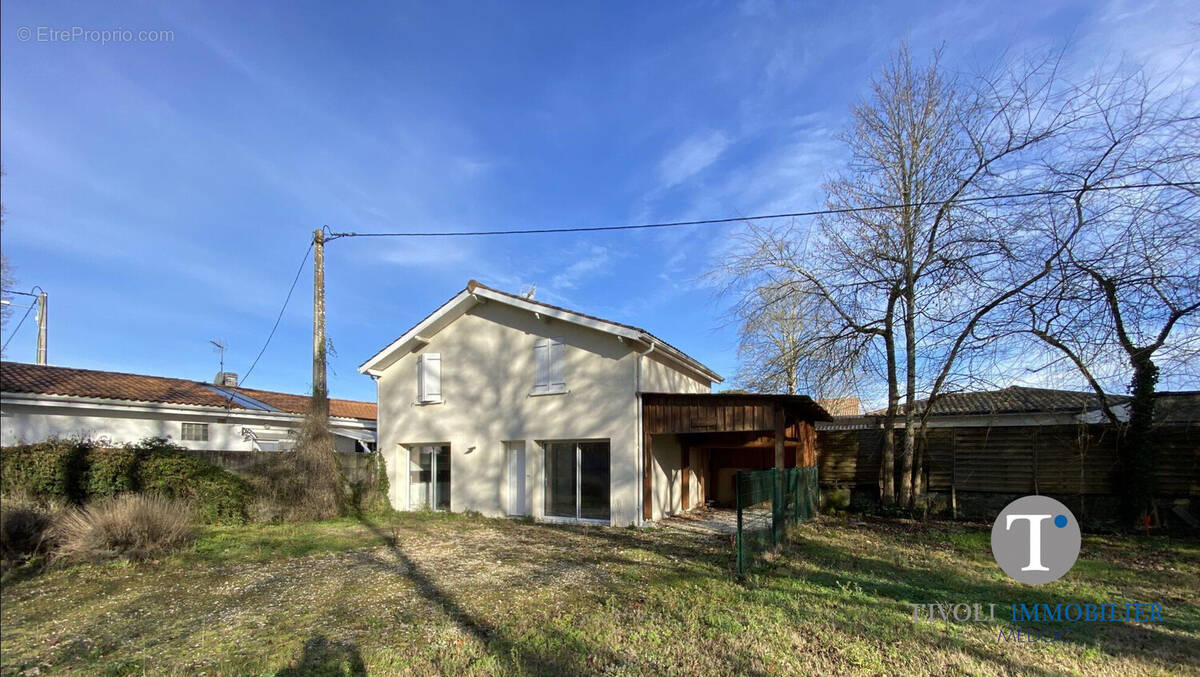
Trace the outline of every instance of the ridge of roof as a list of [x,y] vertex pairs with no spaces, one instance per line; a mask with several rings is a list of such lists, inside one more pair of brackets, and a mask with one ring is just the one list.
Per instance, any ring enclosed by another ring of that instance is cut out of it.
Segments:
[[[243,410],[254,410],[229,396],[230,391],[255,400],[284,413],[303,414],[310,396],[230,386],[222,386],[194,380],[123,372],[43,365],[0,360],[0,391],[7,393],[37,394],[82,397],[112,400],[232,408]],[[374,420],[378,416],[375,403],[330,398],[330,414],[335,417]]]
[[680,361],[690,368],[714,381],[720,382],[724,379],[716,372],[675,346],[644,329],[636,326],[599,317],[567,308],[527,298],[483,284],[474,279],[470,279],[465,288],[457,293],[402,334],[396,339],[362,363],[359,368],[360,373],[368,373],[371,365],[397,349],[405,338],[426,323],[436,318],[440,313],[447,312],[451,304],[465,294],[473,295],[480,290],[509,299],[515,304],[527,304],[624,329],[644,336],[675,354]]

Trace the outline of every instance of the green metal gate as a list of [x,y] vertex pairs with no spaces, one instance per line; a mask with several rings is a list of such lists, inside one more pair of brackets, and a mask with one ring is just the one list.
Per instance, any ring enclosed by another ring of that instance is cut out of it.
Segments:
[[818,497],[817,466],[808,466],[778,470],[768,470],[737,473],[735,479],[737,518],[736,551],[736,570],[739,575],[745,573],[758,557],[785,540],[789,527],[816,515]]

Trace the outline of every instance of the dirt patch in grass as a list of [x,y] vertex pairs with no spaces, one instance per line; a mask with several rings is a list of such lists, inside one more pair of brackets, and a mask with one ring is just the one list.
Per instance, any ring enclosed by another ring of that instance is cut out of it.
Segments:
[[[674,527],[637,530],[556,526],[461,516],[403,515],[398,524],[342,521],[291,526],[228,528],[205,531],[192,552],[154,566],[79,566],[4,586],[0,635],[0,673],[17,675],[33,668],[60,673],[243,674],[608,673],[855,673],[1012,674],[1200,673],[1200,613],[1197,609],[1200,549],[1193,543],[1155,543],[1153,557],[1131,557],[1141,544],[1120,539],[1086,539],[1082,562],[1064,580],[1036,589],[1010,582],[991,562],[984,531],[953,526],[824,520],[801,527],[792,546],[742,583],[732,580],[729,538]],[[996,642],[995,627],[913,621],[912,602],[1017,602],[1043,600],[1163,602],[1166,622],[1086,629],[1072,644],[1015,646]]]

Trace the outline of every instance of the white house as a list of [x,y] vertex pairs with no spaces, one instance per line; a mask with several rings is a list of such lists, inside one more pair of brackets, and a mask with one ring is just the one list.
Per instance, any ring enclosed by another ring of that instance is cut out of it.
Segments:
[[[34,443],[54,437],[102,438],[116,445],[159,436],[189,449],[236,450],[281,450],[291,446],[310,399],[306,396],[237,387],[235,374],[219,374],[216,383],[161,377],[0,361],[0,444]],[[330,399],[330,427],[339,451],[366,451],[375,448],[376,409],[374,403]]]
[[633,526],[701,503],[710,476],[709,456],[690,435],[728,431],[772,430],[801,420],[797,407],[811,405],[809,398],[738,400],[748,408],[781,414],[719,425],[702,421],[713,409],[672,425],[642,425],[648,395],[675,408],[685,397],[696,412],[727,395],[710,395],[712,383],[722,381],[716,372],[645,330],[505,293],[471,281],[467,287],[358,368],[378,381],[379,449],[387,463],[393,504],[398,510],[428,508],[478,512],[491,516],[528,516],[543,519]]

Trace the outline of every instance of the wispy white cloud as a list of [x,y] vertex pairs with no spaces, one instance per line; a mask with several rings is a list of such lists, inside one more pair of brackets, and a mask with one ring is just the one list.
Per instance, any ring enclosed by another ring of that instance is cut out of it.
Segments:
[[578,254],[573,262],[552,277],[550,281],[551,288],[557,292],[563,292],[577,288],[583,280],[599,272],[607,270],[610,266],[610,250],[605,246],[591,245]]
[[692,177],[717,161],[730,144],[730,139],[720,130],[693,135],[670,151],[659,163],[659,175],[664,187],[673,187]]

